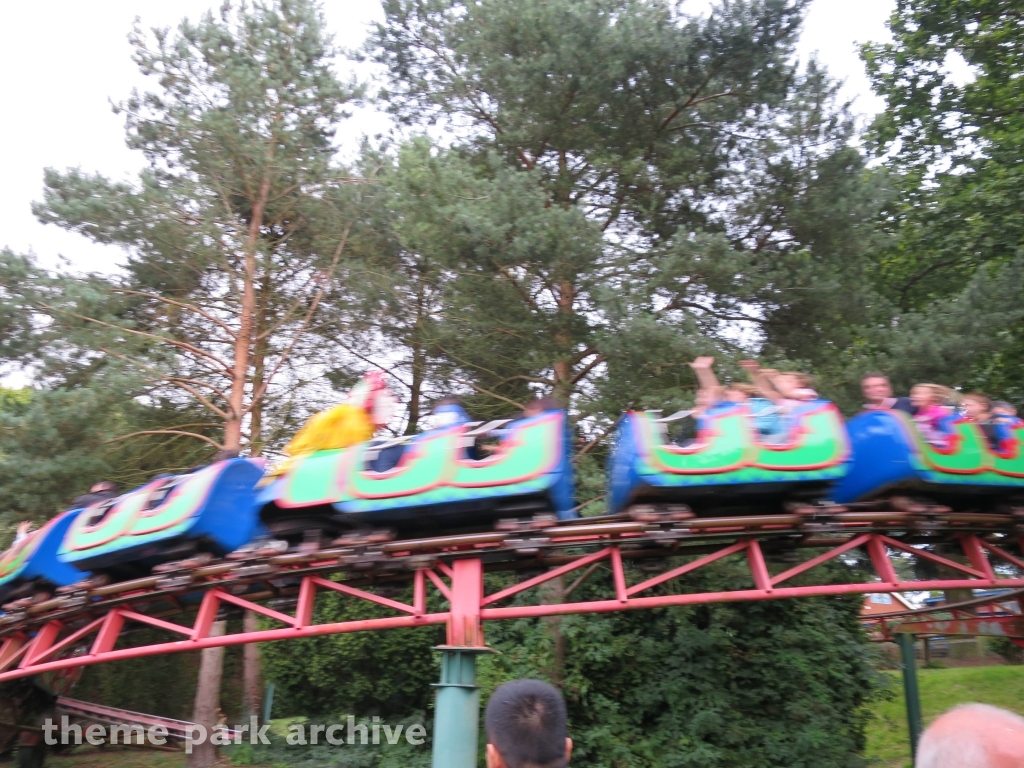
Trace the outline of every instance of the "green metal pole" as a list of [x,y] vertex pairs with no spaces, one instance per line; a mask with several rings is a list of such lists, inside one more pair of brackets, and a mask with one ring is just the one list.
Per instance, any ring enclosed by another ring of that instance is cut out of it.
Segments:
[[265,724],[270,722],[272,710],[275,688],[274,682],[272,682],[266,686],[263,701],[263,709],[262,714],[263,718],[262,722]]
[[432,768],[477,768],[480,696],[476,681],[476,656],[487,649],[441,647],[442,657],[441,682],[435,686],[438,690],[436,702],[432,759]]
[[912,760],[916,759],[917,745],[923,730],[921,709],[916,669],[915,652],[915,636],[908,633],[898,634],[902,664],[904,689]]

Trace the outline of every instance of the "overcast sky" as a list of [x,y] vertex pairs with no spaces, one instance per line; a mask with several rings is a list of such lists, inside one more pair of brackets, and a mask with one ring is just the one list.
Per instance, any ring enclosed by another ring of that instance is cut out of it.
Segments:
[[[76,269],[108,271],[116,266],[121,251],[92,244],[82,237],[37,222],[30,212],[30,202],[40,199],[43,168],[76,167],[126,180],[140,169],[140,159],[124,146],[122,118],[112,114],[109,102],[125,99],[132,87],[145,84],[132,63],[126,37],[137,15],[145,26],[172,26],[185,16],[196,18],[206,9],[220,5],[219,0],[40,0],[18,3],[4,2],[4,23],[0,29],[0,101],[5,105],[5,117],[0,123],[0,247],[7,246],[18,252],[34,251],[44,263],[54,265],[60,255],[70,260]],[[856,50],[861,42],[889,40],[885,24],[896,0],[813,0],[799,49],[804,59],[815,53],[833,75],[845,81],[846,97],[855,99],[854,110],[866,116],[880,110],[880,101],[871,93]],[[369,23],[381,16],[378,0],[324,0],[325,14],[338,44],[351,48],[360,45]],[[385,117],[367,110],[350,120],[340,141],[352,143],[362,133],[376,134],[388,126]],[[709,0],[690,0],[696,11],[706,6]]]

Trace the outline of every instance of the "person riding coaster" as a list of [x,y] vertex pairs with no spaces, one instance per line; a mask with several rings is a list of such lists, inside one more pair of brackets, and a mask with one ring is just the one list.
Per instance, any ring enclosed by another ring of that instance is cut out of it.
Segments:
[[397,401],[386,385],[383,374],[375,371],[365,374],[363,378],[349,393],[344,403],[314,414],[283,449],[287,459],[267,474],[270,479],[278,475],[286,474],[299,458],[319,451],[345,448],[371,440],[376,432],[391,420]]
[[[256,505],[265,531],[275,539],[273,546],[281,551],[298,544],[301,550],[320,548],[328,541],[343,547],[373,534],[377,526],[387,526],[387,531],[419,534],[442,529],[476,530],[513,515],[570,515],[576,503],[572,500],[571,439],[565,407],[549,398],[537,398],[524,406],[521,417],[472,422],[462,405],[446,397],[421,424],[427,429],[415,434],[367,440],[343,449],[321,450],[292,457],[286,473],[279,473],[257,492]],[[255,545],[236,557],[257,557]]]

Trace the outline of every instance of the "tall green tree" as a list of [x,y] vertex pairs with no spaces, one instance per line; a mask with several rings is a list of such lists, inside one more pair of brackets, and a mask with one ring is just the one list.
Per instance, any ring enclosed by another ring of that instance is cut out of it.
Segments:
[[145,387],[133,379],[108,371],[85,386],[0,390],[0,493],[5,501],[0,511],[0,550],[11,541],[18,522],[26,520],[41,524],[68,505],[72,498],[85,492],[98,478],[110,479],[126,489],[141,484],[156,474],[177,471],[201,463],[208,453],[206,443],[171,435],[144,435],[129,441],[121,439],[125,434],[157,431],[171,424],[196,423],[203,415],[169,402],[145,398]]
[[[132,184],[77,170],[45,172],[44,200],[33,209],[40,220],[125,249],[125,266],[113,276],[49,274],[27,259],[5,252],[0,260],[0,330],[10,330],[15,339],[4,346],[23,363],[36,364],[41,379],[57,389],[90,388],[94,400],[104,379],[119,371],[136,384],[117,390],[128,398],[109,411],[134,411],[133,402],[169,404],[160,423],[122,419],[114,439],[187,438],[212,448],[245,449],[257,457],[268,443],[279,443],[289,428],[316,396],[329,351],[310,329],[324,297],[343,276],[358,218],[360,183],[335,162],[334,133],[358,87],[341,81],[333,68],[336,53],[315,0],[257,0],[251,3],[225,4],[196,23],[185,20],[173,31],[136,29],[130,37],[137,67],[154,83],[153,91],[134,93],[116,108],[125,118],[127,146],[142,153],[146,167]],[[86,445],[110,442],[109,424],[68,433],[70,455],[89,465]],[[211,716],[217,692],[211,688],[219,678],[215,662],[200,684],[196,710]],[[31,494],[31,450],[16,453],[26,468],[14,481]],[[65,404],[90,398],[75,393],[63,398]],[[45,403],[60,405],[61,397],[46,397]]]
[[225,3],[217,17],[210,12],[195,24],[186,20],[175,30],[135,31],[131,36],[135,63],[157,86],[154,91],[134,94],[116,109],[125,116],[128,146],[143,153],[147,165],[135,183],[122,183],[76,170],[46,172],[44,200],[34,209],[38,217],[99,242],[120,245],[126,252],[124,271],[107,280],[91,278],[89,303],[71,275],[26,281],[19,297],[28,309],[47,318],[50,334],[74,335],[87,353],[118,360],[158,386],[163,396],[198,403],[224,431],[216,443],[234,450],[247,443],[255,456],[276,437],[267,427],[267,411],[280,414],[274,425],[286,429],[292,396],[316,377],[321,344],[307,333],[325,292],[341,276],[358,208],[358,185],[334,161],[333,134],[357,88],[340,80],[332,67],[335,53],[316,4],[307,0],[277,0],[234,7]]
[[903,195],[895,212],[904,226],[902,248],[885,263],[881,277],[906,309],[934,297],[953,294],[981,263],[1010,260],[1019,250],[1024,232],[1024,172],[1019,167],[1019,149],[1024,137],[1024,88],[1018,78],[1024,59],[1024,36],[1018,4],[1005,0],[900,0],[890,20],[893,43],[864,46],[864,55],[875,91],[886,99],[886,108],[874,122],[873,136],[881,151],[891,151],[889,166],[897,173]]
[[[1000,280],[1009,294],[1020,290],[1019,268],[1012,264],[1024,245],[1024,174],[1019,161],[1024,135],[1024,86],[1019,75],[1024,64],[1024,29],[1019,4],[1008,0],[899,0],[889,23],[894,42],[865,46],[863,53],[875,91],[886,99],[886,108],[874,122],[872,133],[877,151],[885,156],[895,194],[882,222],[898,239],[883,253],[874,276],[876,286],[904,311],[916,310],[935,315],[947,314],[953,302],[984,266],[989,280]],[[1016,302],[998,306],[973,306],[973,322],[989,335],[982,352],[946,372],[952,383],[979,386],[1020,398],[1024,393],[1024,370],[1020,363],[1024,349],[1024,318],[1007,316]],[[970,348],[973,338],[962,340]]]
[[444,308],[433,328],[437,351],[451,371],[447,377],[507,408],[539,388],[571,402],[594,429],[628,405],[670,406],[692,392],[692,380],[681,363],[698,352],[716,351],[725,356],[763,352],[774,357],[823,365],[872,314],[866,269],[879,190],[850,141],[854,130],[832,82],[817,66],[799,67],[792,51],[806,3],[777,0],[722,3],[705,17],[687,16],[685,4],[635,0],[483,2],[389,0],[367,50],[389,73],[382,97],[397,118],[415,127],[445,126],[445,147],[430,149],[418,143],[402,152],[395,181],[401,215],[395,226],[407,247],[445,267]]

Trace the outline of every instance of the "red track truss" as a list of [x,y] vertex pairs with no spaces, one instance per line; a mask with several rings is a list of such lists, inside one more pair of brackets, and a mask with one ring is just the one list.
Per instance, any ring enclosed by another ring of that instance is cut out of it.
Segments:
[[[68,621],[56,619],[41,624],[30,633],[22,631],[5,635],[0,643],[0,681],[77,666],[220,646],[293,639],[328,634],[446,624],[448,646],[484,647],[483,621],[569,614],[609,612],[708,603],[763,600],[849,594],[966,588],[979,589],[1024,587],[1024,578],[999,578],[993,565],[1004,564],[1024,573],[1024,560],[974,534],[957,535],[966,563],[921,550],[881,533],[863,533],[843,540],[816,557],[772,575],[757,537],[737,541],[651,578],[630,585],[627,580],[621,545],[614,542],[499,592],[485,594],[483,561],[481,555],[462,551],[447,563],[440,559],[414,572],[412,604],[404,603],[316,575],[295,576],[298,591],[294,614],[284,613],[212,585],[204,594],[191,626],[147,615],[128,601],[125,606],[106,608],[97,616],[84,612]],[[602,565],[611,570],[611,598],[597,601],[507,605],[501,604],[546,582],[586,568],[585,577]],[[729,556],[746,559],[753,587],[720,592],[649,594],[653,589]],[[792,586],[792,580],[826,562],[857,549],[866,551],[878,578],[867,582]],[[396,613],[391,617],[326,624],[313,623],[315,601],[322,592],[334,592],[387,607]],[[220,610],[227,607],[251,610],[281,625],[276,628],[218,636],[209,634]],[[901,581],[892,559],[899,552],[926,559],[955,573],[956,578]],[[172,640],[138,647],[116,647],[128,625],[141,625],[165,631]],[[434,589],[449,606],[446,612],[427,612],[427,589]]]
[[1017,590],[995,596],[973,599],[965,602],[886,614],[879,614],[864,618],[864,625],[870,629],[875,641],[893,641],[899,633],[927,636],[976,636],[1006,637],[1024,648],[1024,590]]

